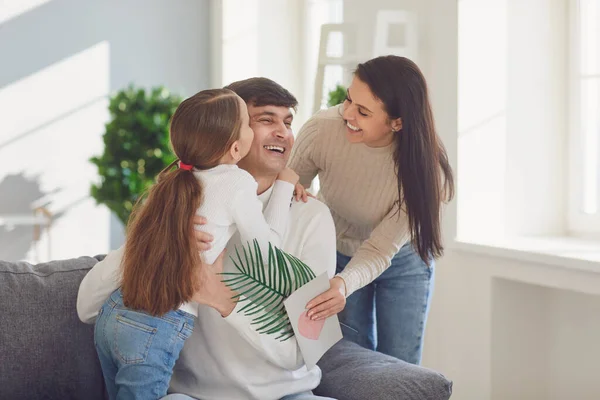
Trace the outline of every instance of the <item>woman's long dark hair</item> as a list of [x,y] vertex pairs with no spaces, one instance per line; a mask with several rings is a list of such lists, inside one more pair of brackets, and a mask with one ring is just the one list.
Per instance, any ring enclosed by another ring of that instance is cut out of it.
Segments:
[[397,171],[399,199],[398,209],[406,209],[413,244],[420,257],[427,263],[443,254],[441,231],[440,211],[443,203],[451,200],[454,195],[453,173],[444,146],[436,132],[425,78],[415,63],[405,57],[393,56],[384,56],[375,58],[358,65],[354,75],[368,85],[373,94],[382,101],[390,120],[401,118],[403,128],[395,134],[394,160]]

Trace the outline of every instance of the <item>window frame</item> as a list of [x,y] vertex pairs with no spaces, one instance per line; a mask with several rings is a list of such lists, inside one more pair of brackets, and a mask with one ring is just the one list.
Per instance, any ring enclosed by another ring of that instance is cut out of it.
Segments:
[[[584,181],[584,159],[582,155],[584,144],[584,134],[581,127],[581,103],[580,99],[582,75],[580,65],[581,52],[580,17],[580,0],[569,0],[569,63],[568,67],[569,115],[569,173],[567,223],[568,231],[571,236],[577,236],[585,238],[595,238],[600,239],[600,193],[598,197],[598,206],[595,214],[588,214],[583,211]],[[600,176],[598,186],[600,192]],[[600,144],[598,150],[600,155]]]

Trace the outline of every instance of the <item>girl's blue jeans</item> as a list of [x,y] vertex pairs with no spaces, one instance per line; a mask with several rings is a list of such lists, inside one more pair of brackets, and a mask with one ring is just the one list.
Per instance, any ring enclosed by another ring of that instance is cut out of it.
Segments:
[[111,400],[120,399],[159,399],[166,396],[174,365],[183,347],[184,341],[191,335],[194,323],[192,315],[179,310],[172,311],[158,317],[129,309],[124,306],[121,291],[117,289],[109,298],[102,307],[97,318],[94,333],[94,340],[104,377],[108,394]]

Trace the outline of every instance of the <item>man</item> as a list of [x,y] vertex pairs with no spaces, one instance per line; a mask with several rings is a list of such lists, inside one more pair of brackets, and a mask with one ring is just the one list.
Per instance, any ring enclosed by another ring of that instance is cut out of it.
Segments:
[[[281,399],[291,395],[295,399],[325,399],[309,393],[320,383],[321,373],[318,367],[308,370],[305,365],[295,338],[282,342],[271,335],[258,334],[250,323],[252,318],[239,314],[227,291],[222,289],[219,277],[206,286],[209,292],[200,307],[193,335],[187,340],[174,369],[170,392],[184,393],[200,399]],[[264,78],[254,78],[228,86],[247,102],[251,126],[255,134],[250,153],[237,165],[253,175],[258,183],[258,194],[264,205],[268,200],[277,175],[286,166],[294,139],[291,128],[293,117],[292,109],[298,105],[295,97],[276,83]],[[292,202],[290,210],[289,227],[283,242],[282,249],[304,261],[318,275],[326,270],[331,278],[335,270],[335,230],[331,216],[326,206],[313,198],[306,203]],[[83,322],[93,322],[100,307],[109,295],[118,285],[117,271],[123,251],[118,250],[108,255],[105,260],[97,264],[81,283],[78,299],[78,312]],[[234,254],[234,246],[240,244],[239,236],[235,235],[228,244],[229,254]],[[226,259],[224,270],[230,270],[233,264]]]
[[[295,339],[281,342],[271,335],[258,334],[250,323],[251,317],[245,317],[237,312],[239,306],[223,318],[224,311],[206,307],[200,307],[197,326],[186,344],[176,365],[170,390],[203,399],[279,399],[294,395],[301,395],[296,399],[325,399],[309,394],[320,383],[321,373],[318,367],[307,371]],[[251,126],[255,134],[249,154],[237,164],[248,172],[258,181],[258,194],[261,201],[268,202],[270,190],[278,175],[286,166],[294,140],[291,128],[293,117],[292,110],[298,103],[293,95],[273,81],[263,78],[254,78],[236,82],[227,87],[235,92],[247,103]],[[312,199],[306,203],[291,202],[288,230],[281,245],[283,250],[300,258],[318,275],[326,270],[331,278],[335,270],[335,228],[329,211],[325,205]],[[236,234],[230,241],[228,250],[240,242]],[[225,263],[225,269],[231,268],[230,263]]]

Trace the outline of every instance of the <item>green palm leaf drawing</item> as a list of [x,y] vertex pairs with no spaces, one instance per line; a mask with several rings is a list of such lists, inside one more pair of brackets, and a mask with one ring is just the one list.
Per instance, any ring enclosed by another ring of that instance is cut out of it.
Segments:
[[238,272],[222,273],[226,278],[222,281],[233,290],[238,293],[233,299],[243,302],[248,302],[238,311],[247,316],[253,316],[252,324],[258,325],[257,332],[264,334],[275,334],[282,342],[293,337],[294,333],[285,309],[283,301],[296,290],[316,277],[314,272],[305,264],[297,258],[269,244],[268,258],[265,264],[262,252],[256,240],[241,247],[241,251],[237,246],[235,257],[231,257]]

